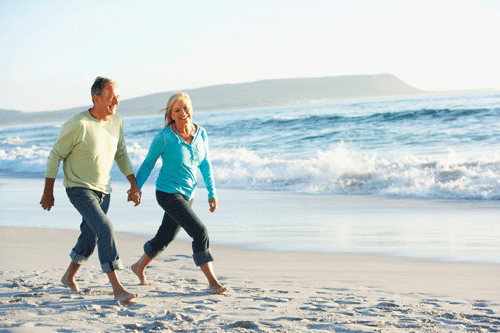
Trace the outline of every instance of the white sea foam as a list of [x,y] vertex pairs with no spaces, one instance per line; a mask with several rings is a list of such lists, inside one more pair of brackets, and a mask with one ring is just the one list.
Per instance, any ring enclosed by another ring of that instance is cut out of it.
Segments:
[[409,155],[396,159],[378,158],[376,154],[359,154],[348,150],[342,142],[332,151],[318,151],[317,156],[313,158],[288,160],[279,158],[260,157],[255,153],[244,148],[226,149],[218,149],[212,152],[212,162],[214,166],[218,186],[230,188],[269,190],[285,190],[321,194],[362,194],[430,198],[481,199],[500,199],[500,193],[500,155],[495,153],[471,160],[452,151],[441,157],[418,157]]
[[[493,152],[477,157],[468,157],[453,151],[441,156],[420,157],[411,155],[390,159],[378,157],[376,153],[359,153],[349,149],[346,144],[341,143],[331,150],[317,152],[316,156],[309,158],[286,159],[281,157],[272,157],[262,156],[246,148],[212,148],[211,155],[217,186],[222,188],[281,191],[292,191],[319,194],[351,194],[430,198],[477,199],[500,200],[500,154]],[[42,177],[45,172],[46,161],[51,148],[34,146],[29,147],[11,146],[0,149],[0,171],[4,176]],[[148,149],[136,143],[128,146],[129,156],[136,172],[147,154]],[[150,181],[154,181],[158,173],[161,162],[159,160],[150,177]],[[114,179],[119,180],[123,178],[116,166],[112,171]]]
[[[278,157],[263,157],[245,148],[215,148],[210,152],[218,187],[256,190],[291,191],[320,194],[351,194],[382,195],[429,198],[480,199],[500,199],[500,154],[493,153],[472,159],[452,151],[441,157],[418,157],[410,155],[392,159],[379,158],[376,154],[357,153],[348,149],[343,142],[333,149],[328,151],[318,151],[316,157],[301,159],[286,159]],[[9,149],[0,149],[0,169],[4,174],[14,176],[39,176],[43,175],[50,148],[37,146],[25,147],[14,146]],[[129,155],[135,170],[139,168],[147,153],[147,148],[141,146],[136,143],[128,147]],[[119,171],[115,167],[112,174],[118,179],[122,178]],[[151,176],[156,179],[160,161]]]
[[23,145],[27,143],[28,141],[24,139],[22,139],[18,137],[10,137],[0,142],[5,143],[9,145]]

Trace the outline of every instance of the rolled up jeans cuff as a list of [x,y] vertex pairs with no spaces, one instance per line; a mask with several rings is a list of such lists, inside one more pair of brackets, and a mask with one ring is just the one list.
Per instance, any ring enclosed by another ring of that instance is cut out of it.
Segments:
[[194,263],[195,261],[196,266],[200,266],[209,262],[214,261],[209,249],[193,254]]
[[151,245],[150,241],[149,241],[145,243],[143,247],[144,253],[148,255],[151,259],[155,259],[156,255],[157,256],[163,251],[154,251]]
[[109,262],[103,263],[101,263],[101,267],[104,273],[108,273],[116,270],[123,269],[124,269],[124,265],[122,263],[121,259],[117,259],[117,260]]
[[70,255],[71,258],[74,263],[81,265],[86,263],[88,259],[89,258],[76,253],[73,249]]
[[[101,263],[101,267],[104,273],[108,273],[115,270],[124,269],[124,266],[121,260],[122,259],[117,259],[117,260],[109,262],[103,263]],[[88,259],[89,258],[78,254],[74,251],[72,251],[70,255],[71,258],[74,263],[81,265],[86,263]]]

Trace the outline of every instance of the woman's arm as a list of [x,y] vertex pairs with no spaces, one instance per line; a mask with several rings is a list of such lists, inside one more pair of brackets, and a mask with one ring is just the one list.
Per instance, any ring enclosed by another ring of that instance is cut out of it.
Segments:
[[205,156],[199,166],[200,171],[202,175],[205,185],[208,191],[208,199],[216,198],[216,194],[215,183],[212,164],[209,158],[209,149],[208,140],[205,130],[200,137],[203,139],[205,147]]
[[136,177],[138,187],[140,190],[148,178],[158,159],[163,153],[165,148],[165,140],[161,131],[154,138],[151,144],[147,155],[141,166],[138,171]]

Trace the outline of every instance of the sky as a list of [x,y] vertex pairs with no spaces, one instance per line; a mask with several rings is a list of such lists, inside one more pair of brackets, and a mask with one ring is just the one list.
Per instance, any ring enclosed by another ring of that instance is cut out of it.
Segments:
[[249,82],[270,79],[389,73],[395,75],[410,85],[423,90],[500,89],[500,44],[497,39],[500,28],[500,0],[338,0],[280,1],[240,0],[182,1],[116,0],[80,1],[0,0],[0,109],[27,111],[49,111],[91,105],[90,87],[97,76],[107,76],[118,82],[122,100],[160,92],[189,89],[219,84]]

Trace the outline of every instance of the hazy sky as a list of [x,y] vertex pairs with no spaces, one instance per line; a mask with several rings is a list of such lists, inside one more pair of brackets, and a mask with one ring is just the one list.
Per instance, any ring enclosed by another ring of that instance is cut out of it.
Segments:
[[108,76],[118,82],[123,99],[160,92],[193,88],[217,84],[247,82],[265,79],[389,73],[420,89],[433,90],[488,88],[500,88],[500,0],[398,0],[274,1],[244,0],[178,1],[118,0],[76,1],[0,0],[0,108],[27,111],[55,110],[91,104],[90,87],[97,75]]

